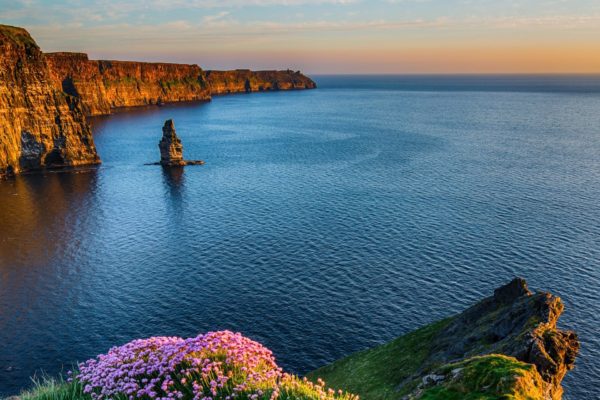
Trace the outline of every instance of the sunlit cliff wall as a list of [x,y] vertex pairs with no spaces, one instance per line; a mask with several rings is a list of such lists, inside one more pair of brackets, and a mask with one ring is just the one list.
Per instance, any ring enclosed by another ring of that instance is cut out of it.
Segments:
[[221,71],[206,71],[206,77],[210,85],[212,94],[221,94],[264,91],[283,90],[310,89],[316,88],[315,82],[298,71],[284,70],[286,71],[259,71],[241,70]]
[[0,25],[0,177],[14,174],[22,171],[53,167],[74,166],[99,162],[90,129],[78,99],[67,95],[53,85],[50,73],[44,56],[35,42],[25,29]]
[[202,70],[198,65],[120,61],[89,60],[85,53],[48,53],[46,55],[55,87],[81,99],[86,114],[91,115],[109,114],[113,108],[210,99],[210,91]]

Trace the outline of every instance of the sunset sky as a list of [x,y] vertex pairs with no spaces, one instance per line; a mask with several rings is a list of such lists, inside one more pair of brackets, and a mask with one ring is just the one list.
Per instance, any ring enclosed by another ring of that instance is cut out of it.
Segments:
[[600,73],[600,0],[254,0],[194,0],[72,1],[0,0],[0,23],[25,27],[30,31],[44,51],[82,51],[94,58],[196,63],[205,68],[294,68],[310,73],[554,73],[571,72]]

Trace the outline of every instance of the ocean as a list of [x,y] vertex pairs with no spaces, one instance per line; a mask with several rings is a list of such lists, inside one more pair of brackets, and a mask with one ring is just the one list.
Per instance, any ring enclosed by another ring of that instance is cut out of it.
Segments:
[[[566,399],[593,399],[600,384],[600,342],[598,326],[600,271],[600,76],[315,76],[318,90],[221,96],[208,103],[190,103],[134,109],[91,119],[96,143],[103,164],[98,168],[27,175],[0,183],[0,395],[11,395],[30,385],[33,374],[57,375],[73,365],[135,338],[159,335],[190,337],[209,330],[229,329],[241,332],[272,349],[281,367],[302,374],[353,352],[379,344],[434,321],[461,311],[516,276],[525,277],[533,289],[550,291],[563,299],[566,308],[560,326],[578,332],[583,346],[575,368],[564,381]],[[163,122],[172,117],[187,159],[204,159],[207,165],[168,170],[146,164],[159,160],[158,143]]]

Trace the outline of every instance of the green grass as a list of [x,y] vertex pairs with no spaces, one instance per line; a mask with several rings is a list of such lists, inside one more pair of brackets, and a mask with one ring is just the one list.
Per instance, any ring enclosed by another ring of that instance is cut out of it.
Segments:
[[91,400],[90,396],[84,394],[82,385],[76,382],[68,383],[60,378],[54,378],[44,377],[41,379],[34,379],[34,384],[33,388],[22,393],[19,396],[21,400]]
[[[512,357],[501,355],[487,355],[474,357],[457,363],[449,364],[438,370],[438,373],[450,377],[443,383],[425,390],[419,399],[426,400],[534,400],[543,398],[541,377],[533,365],[521,362]],[[452,370],[461,371],[452,379]]]
[[[324,379],[330,387],[342,389],[360,395],[362,400],[397,400],[408,394],[419,393],[419,386],[422,382],[422,375],[432,372],[436,375],[445,376],[445,380],[440,384],[421,390],[418,399],[429,400],[542,400],[542,379],[533,365],[520,362],[514,358],[502,355],[475,356],[459,362],[437,365],[429,357],[435,346],[436,337],[453,319],[446,319],[415,331],[376,348],[356,353],[310,373],[308,377],[313,380],[320,378]],[[455,376],[451,371],[461,370]]]
[[[76,381],[72,382],[66,382],[60,378],[56,379],[45,377],[39,380],[34,380],[34,387],[28,391],[22,392],[19,396],[20,400],[92,400],[91,396],[83,393],[83,386]],[[353,394],[347,393],[338,393],[328,392],[327,388],[322,385],[300,379],[295,376],[289,375],[281,379],[279,386],[279,393],[278,400],[358,400]],[[274,388],[265,386],[263,395],[258,397],[257,400],[270,400]],[[237,393],[237,398],[241,400],[250,400],[250,394],[243,392]],[[111,400],[128,400],[128,397],[124,395],[111,396]],[[223,400],[225,395],[220,395],[215,398]],[[190,395],[183,398],[190,400]]]
[[[313,380],[321,377],[331,388],[342,389],[360,395],[361,399],[372,400],[395,399],[400,398],[414,387],[410,381],[411,376],[422,368],[431,351],[431,343],[438,333],[453,320],[449,318],[427,326],[396,339],[388,343],[375,348],[356,353],[310,373],[308,377]],[[409,382],[399,391],[398,386]]]

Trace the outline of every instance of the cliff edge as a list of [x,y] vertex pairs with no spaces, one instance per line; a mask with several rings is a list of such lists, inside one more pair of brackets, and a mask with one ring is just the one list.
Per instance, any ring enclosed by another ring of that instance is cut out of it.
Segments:
[[210,100],[211,96],[210,89],[201,68],[194,64],[181,64],[102,60],[89,60],[87,54],[79,53],[60,52],[46,54],[53,83],[56,88],[81,99],[84,111],[87,115],[110,114],[114,108],[160,104],[172,102]]
[[218,94],[243,93],[269,91],[284,90],[295,90],[312,89],[316,88],[316,83],[308,77],[297,71],[286,70],[284,71],[253,71],[245,69],[237,69],[239,70],[221,71],[210,70],[206,72],[206,77],[210,85],[212,94]]
[[544,292],[532,293],[523,279],[516,279],[497,290],[490,296],[458,315],[430,325],[376,348],[360,352],[310,373],[311,378],[321,377],[331,385],[359,394],[362,399],[457,399],[461,398],[494,399],[500,398],[554,400],[562,399],[561,383],[567,372],[572,369],[579,349],[579,343],[575,333],[557,329],[556,324],[564,308],[560,298]]
[[57,89],[80,99],[86,115],[98,115],[109,114],[116,108],[188,101],[210,100],[212,95],[219,94],[258,92],[266,91],[312,89],[317,87],[315,82],[298,71],[253,71],[245,69],[226,71],[204,71],[196,64],[178,64],[99,60],[89,60],[87,54],[81,53],[60,52],[46,54],[53,85]]
[[0,24],[0,178],[12,175],[22,171],[48,168],[100,163],[95,147],[90,128],[86,121],[79,100],[55,88],[51,83],[51,78],[46,59],[33,39],[25,29]]
[[212,94],[278,90],[308,89],[317,87],[313,81],[299,72],[288,71],[255,71],[245,70],[204,72],[198,65],[104,60],[89,60],[87,54],[64,52],[43,54],[29,33],[21,28],[0,24],[0,179],[23,171],[101,163],[85,116],[111,114],[115,108],[161,104],[172,102],[210,100]]

